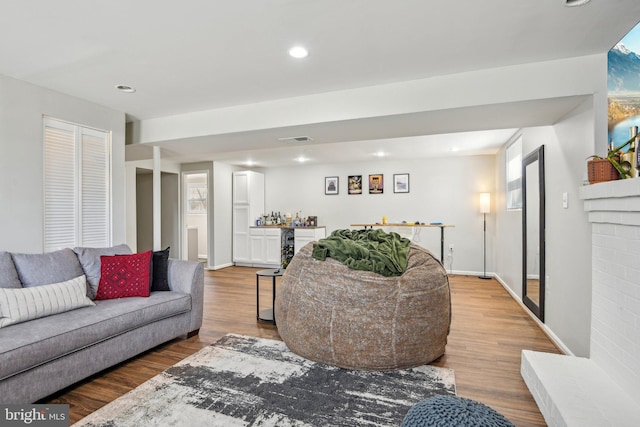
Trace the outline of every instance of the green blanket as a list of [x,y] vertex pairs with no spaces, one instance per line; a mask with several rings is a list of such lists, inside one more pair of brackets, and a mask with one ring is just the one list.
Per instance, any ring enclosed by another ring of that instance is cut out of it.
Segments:
[[370,271],[386,276],[398,276],[403,274],[407,267],[407,262],[410,240],[402,237],[395,232],[387,233],[380,229],[372,230],[355,230],[343,229],[333,231],[328,238],[321,239],[313,245],[312,258],[323,261],[328,257],[338,260],[350,268],[359,270]]

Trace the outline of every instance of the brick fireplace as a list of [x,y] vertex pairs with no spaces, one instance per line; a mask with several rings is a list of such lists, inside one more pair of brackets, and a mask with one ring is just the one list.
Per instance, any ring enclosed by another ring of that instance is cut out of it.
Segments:
[[[527,351],[523,351],[521,373],[547,422],[550,426],[640,426],[640,179],[635,178],[586,186],[579,190],[592,227],[592,302],[590,358],[582,358]],[[572,242],[567,242],[568,250]]]

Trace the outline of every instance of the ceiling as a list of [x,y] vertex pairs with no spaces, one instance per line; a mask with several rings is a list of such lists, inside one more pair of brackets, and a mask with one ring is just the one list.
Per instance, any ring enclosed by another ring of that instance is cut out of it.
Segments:
[[[0,0],[0,74],[85,99],[125,113],[129,122],[287,98],[517,64],[605,53],[640,20],[640,3],[636,0],[592,0],[584,6],[568,8],[562,0],[505,0],[461,1],[423,0],[251,0],[235,1],[203,0],[174,1]],[[400,118],[378,118],[379,122],[316,124],[313,137],[330,146],[302,145],[311,161],[335,161],[326,152],[343,153],[353,149],[353,160],[363,160],[379,149],[399,157],[411,154],[438,155],[439,150],[459,147],[465,154],[495,152],[522,124],[515,120],[491,129],[457,135],[449,134],[475,129],[441,128],[439,134],[411,123],[426,118],[416,115]],[[251,159],[267,167],[293,161],[276,150],[273,136],[298,136],[271,129],[256,133],[197,138],[192,141],[159,141],[163,157],[184,161],[218,159],[234,163]],[[576,105],[577,100],[550,101],[558,116],[550,118],[545,105],[523,105],[529,115],[542,115],[535,120],[556,120]],[[311,51],[307,59],[299,60],[287,56],[287,50],[300,43]],[[127,160],[148,157],[148,147],[129,146]],[[131,95],[114,90],[118,83],[133,86],[137,91]],[[384,128],[386,132],[375,134],[366,129]],[[254,141],[250,147],[245,142],[248,135]],[[216,153],[210,151],[215,139]]]

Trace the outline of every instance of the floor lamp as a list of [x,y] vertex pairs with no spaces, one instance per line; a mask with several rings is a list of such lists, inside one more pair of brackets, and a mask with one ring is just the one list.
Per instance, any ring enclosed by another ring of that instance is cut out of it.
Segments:
[[490,193],[480,193],[480,211],[483,215],[483,219],[484,227],[483,231],[484,235],[483,247],[484,265],[484,271],[482,276],[479,276],[480,279],[491,279],[491,277],[486,275],[486,217],[487,213],[490,213],[490,200],[491,198]]

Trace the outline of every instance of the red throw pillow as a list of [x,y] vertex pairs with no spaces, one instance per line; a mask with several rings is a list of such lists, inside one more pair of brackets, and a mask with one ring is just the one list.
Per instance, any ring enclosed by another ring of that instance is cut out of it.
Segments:
[[101,256],[101,272],[99,284],[95,300],[102,300],[137,296],[148,297],[150,293],[150,270],[152,251],[148,251],[142,253],[127,255]]

